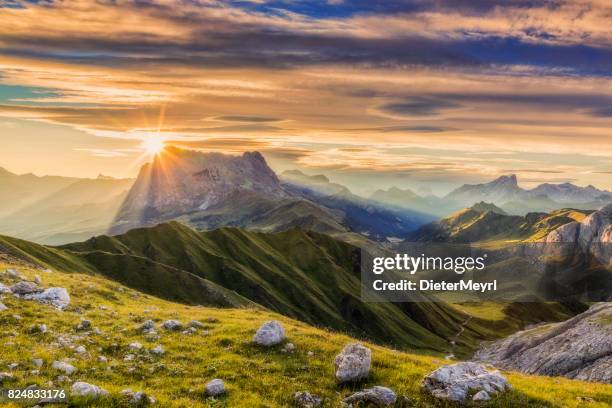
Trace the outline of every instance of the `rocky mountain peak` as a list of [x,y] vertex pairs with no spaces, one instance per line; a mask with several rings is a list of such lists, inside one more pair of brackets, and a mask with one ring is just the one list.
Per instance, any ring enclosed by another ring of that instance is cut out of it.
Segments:
[[500,186],[511,186],[518,187],[518,183],[516,174],[512,174],[510,175],[506,175],[499,177],[488,184]]
[[152,224],[184,214],[208,208],[222,202],[236,191],[241,190],[263,194],[269,197],[282,197],[286,195],[276,175],[259,152],[247,152],[238,156],[181,149],[176,147],[168,147],[150,164],[144,165],[118,214],[111,232],[115,233],[124,231],[128,228]]

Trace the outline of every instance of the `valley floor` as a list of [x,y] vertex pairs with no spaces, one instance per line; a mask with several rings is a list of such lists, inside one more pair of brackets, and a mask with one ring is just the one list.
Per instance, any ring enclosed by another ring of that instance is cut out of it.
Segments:
[[[4,295],[0,301],[8,307],[0,315],[0,371],[13,373],[17,380],[1,387],[22,388],[35,383],[46,389],[50,385],[70,389],[70,382],[81,380],[100,386],[110,392],[110,397],[91,402],[73,400],[73,406],[98,406],[111,407],[128,406],[120,392],[124,389],[143,390],[158,400],[157,405],[163,407],[292,407],[292,394],[297,391],[307,391],[325,397],[324,407],[338,407],[342,398],[354,390],[368,386],[381,385],[389,387],[405,398],[397,406],[416,407],[444,406],[421,391],[420,384],[424,376],[436,368],[450,362],[442,358],[397,351],[372,344],[372,368],[369,380],[353,386],[339,386],[334,382],[333,360],[346,344],[356,340],[344,335],[315,328],[273,313],[250,309],[220,309],[190,306],[164,301],[119,285],[103,278],[89,275],[39,271],[18,266],[19,272],[30,280],[39,274],[43,286],[66,287],[71,297],[71,304],[64,312],[45,305]],[[513,391],[478,406],[505,407],[608,407],[612,405],[612,386],[557,378],[531,376],[507,372]],[[297,346],[293,352],[284,352],[281,346],[265,349],[255,346],[251,341],[254,332],[265,320],[277,319],[284,324],[289,342]],[[203,322],[205,326],[193,333],[159,331],[159,339],[148,337],[137,329],[145,319],[152,319],[158,324],[170,318],[186,323],[194,319]],[[204,384],[214,378],[224,379],[228,393],[220,398],[204,397]],[[51,367],[52,361],[66,359],[79,370],[63,382],[58,381],[59,372]],[[100,332],[79,332],[74,329],[81,319],[88,319]],[[31,333],[30,328],[37,324],[47,324],[47,333]],[[161,356],[149,351],[160,344],[167,351]],[[135,341],[143,344],[142,350],[132,351],[127,346]],[[43,366],[36,369],[31,360],[43,359]],[[1,271],[0,283],[12,283]],[[85,346],[85,353],[76,353],[77,346]],[[135,355],[132,361],[124,361],[127,354]],[[14,363],[18,364],[12,371],[7,366]],[[98,356],[104,356],[107,361],[101,362]],[[0,271],[11,265],[0,265]]]

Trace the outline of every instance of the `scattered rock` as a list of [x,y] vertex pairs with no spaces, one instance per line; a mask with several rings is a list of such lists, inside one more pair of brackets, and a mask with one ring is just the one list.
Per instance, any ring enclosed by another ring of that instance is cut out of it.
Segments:
[[42,367],[43,364],[43,360],[38,358],[34,358],[36,359],[32,359],[31,361],[34,366],[38,368]]
[[322,399],[317,396],[305,391],[301,391],[295,393],[293,397],[295,402],[296,406],[300,408],[314,408],[319,407],[322,403]]
[[78,331],[82,331],[89,330],[92,326],[92,325],[91,321],[84,319],[82,319],[76,327],[77,332]]
[[444,366],[434,371],[425,377],[422,384],[426,391],[430,392],[434,397],[457,402],[464,402],[467,398],[469,394],[473,392],[486,391],[489,395],[509,390],[510,386],[506,378],[497,371],[489,371],[483,366],[479,364],[471,362],[463,362],[455,364]]
[[128,403],[132,405],[146,406],[156,404],[156,399],[148,395],[142,391],[133,392],[130,388],[121,391],[121,394],[128,398]]
[[159,355],[163,355],[165,352],[165,350],[163,346],[162,345],[158,345],[152,349],[151,352],[154,354]]
[[254,336],[253,340],[255,344],[266,346],[270,346],[278,344],[285,340],[285,332],[283,326],[277,321],[267,321],[258,329]]
[[106,357],[101,355],[100,356],[99,355],[97,359],[99,362],[106,363],[108,361]]
[[31,326],[29,330],[30,333],[40,333],[42,334],[47,332],[47,328],[46,324],[36,324],[32,326]]
[[34,278],[34,281],[37,285],[41,285],[42,284],[42,280],[40,276],[38,275],[37,274]]
[[12,293],[19,295],[24,295],[36,293],[41,291],[35,283],[26,281],[22,281],[15,284],[10,288]]
[[486,392],[486,391],[482,390],[480,391],[474,395],[472,399],[475,401],[487,401],[491,399],[490,395]]
[[17,270],[18,269],[11,268],[7,268],[5,271],[5,272],[9,277],[16,278],[22,278]]
[[141,350],[143,347],[141,343],[135,342],[134,343],[130,343],[128,347],[133,350]]
[[85,347],[81,345],[77,347],[76,346],[75,352],[79,354],[85,354],[87,351]]
[[11,370],[12,370],[18,367],[20,365],[17,363],[9,363],[11,364],[7,364],[7,367]]
[[335,374],[336,380],[340,383],[355,381],[367,378],[369,374],[371,363],[371,350],[368,348],[358,343],[353,343],[346,346],[340,354],[336,356],[334,361],[335,369]]
[[207,396],[216,396],[224,394],[226,392],[223,380],[219,379],[214,379],[210,381],[205,385],[205,392]]
[[46,289],[40,293],[29,294],[24,296],[24,299],[35,300],[41,303],[49,304],[55,307],[60,310],[63,310],[70,305],[70,298],[68,293],[65,288],[57,287],[52,287],[47,289]]
[[133,361],[135,356],[132,354],[128,354],[124,357],[124,361],[128,362],[129,361]]
[[348,397],[344,398],[343,403],[350,404],[360,402],[367,404],[371,404],[382,407],[389,406],[395,404],[397,397],[394,391],[386,387],[378,386],[373,387],[357,392]]
[[76,396],[99,397],[108,395],[107,391],[95,385],[84,382],[79,381],[74,383],[71,388],[72,394]]
[[52,368],[56,370],[60,371],[68,375],[70,375],[76,372],[77,368],[67,363],[60,361],[54,361],[52,364]]
[[215,317],[208,317],[206,320],[207,323],[218,323],[219,321],[219,319]]
[[0,372],[0,385],[5,383],[15,381],[16,379],[14,375],[10,373],[4,372]]
[[4,311],[8,309],[8,307],[6,307],[1,301],[0,304],[0,311]]
[[281,350],[282,352],[291,353],[295,351],[295,345],[292,343],[287,343]]
[[144,333],[148,333],[155,330],[155,324],[153,320],[147,320],[143,322],[139,328],[140,331]]
[[197,320],[193,320],[189,322],[188,325],[189,328],[196,328],[196,329],[205,327],[204,324]]
[[5,294],[12,293],[11,289],[3,284],[4,283],[0,283],[0,294]]
[[183,324],[176,320],[168,320],[164,322],[163,321],[162,327],[167,330],[172,331],[177,331],[183,328]]

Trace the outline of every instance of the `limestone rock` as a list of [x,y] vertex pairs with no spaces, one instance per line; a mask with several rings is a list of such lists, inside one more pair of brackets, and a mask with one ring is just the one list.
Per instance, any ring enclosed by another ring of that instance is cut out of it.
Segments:
[[553,376],[564,376],[574,379],[612,383],[612,323],[612,303],[597,303],[586,311],[564,322],[542,326],[518,332],[507,338],[482,347],[474,356],[474,360],[486,362],[503,369],[515,370],[530,374]]
[[437,398],[463,403],[471,393],[476,393],[485,390],[489,395],[509,390],[510,386],[506,378],[497,371],[489,371],[482,365],[472,362],[463,362],[455,364],[441,367],[426,376],[422,384],[425,390]]
[[4,384],[5,383],[11,382],[16,380],[15,376],[13,374],[5,372],[0,372],[0,385]]
[[198,329],[199,328],[203,328],[204,326],[204,324],[197,320],[193,320],[189,322],[188,325],[189,328],[194,328]]
[[490,395],[485,391],[483,390],[475,394],[472,399],[474,400],[472,401],[487,401],[491,399]]
[[24,295],[24,299],[36,300],[41,303],[48,304],[52,305],[58,309],[63,310],[70,305],[70,296],[65,288],[57,287],[50,287],[39,293],[36,293]]
[[144,333],[149,333],[153,331],[155,331],[155,324],[153,320],[147,320],[142,323],[142,325],[138,329]]
[[162,327],[167,330],[172,331],[177,331],[183,328],[183,324],[176,320],[168,320],[164,322],[163,321]]
[[22,281],[15,284],[10,288],[12,293],[19,295],[25,295],[40,292],[41,290],[40,289],[35,283],[27,281]]
[[305,391],[301,391],[295,393],[293,397],[295,403],[298,408],[314,408],[319,407],[322,403],[322,399],[317,396]]
[[221,379],[214,379],[210,381],[205,385],[205,392],[207,396],[216,396],[224,394],[226,392],[225,388],[224,383]]
[[68,375],[70,375],[76,372],[77,368],[65,362],[59,361],[54,361],[52,364],[52,368],[56,370],[60,371]]
[[341,383],[360,380],[368,377],[371,364],[371,350],[368,348],[358,343],[353,343],[346,346],[340,354],[336,356],[334,361],[335,369],[335,376],[337,381]]
[[256,344],[266,346],[272,346],[281,343],[285,338],[285,332],[283,326],[277,321],[267,321],[258,329],[253,338],[253,342]]
[[92,325],[91,321],[84,319],[82,319],[79,323],[76,328],[77,331],[82,331],[89,330],[92,326]]
[[130,405],[146,406],[156,404],[156,399],[148,395],[143,391],[134,392],[129,388],[121,391],[121,394],[127,398]]
[[360,402],[367,404],[370,404],[381,407],[386,407],[395,404],[397,397],[394,391],[386,387],[378,386],[374,386],[374,387],[366,389],[353,394],[351,396],[344,398],[343,403],[350,404]]
[[107,391],[95,385],[84,382],[79,381],[74,383],[71,388],[72,395],[78,396],[95,397],[99,397],[108,395]]
[[165,352],[165,350],[163,346],[162,345],[158,345],[152,349],[151,352],[154,354],[159,355],[163,355]]

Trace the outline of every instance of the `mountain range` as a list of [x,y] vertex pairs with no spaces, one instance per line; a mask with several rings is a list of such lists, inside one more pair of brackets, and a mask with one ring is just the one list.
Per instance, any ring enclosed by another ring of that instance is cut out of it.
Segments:
[[515,175],[503,176],[489,183],[461,186],[442,198],[430,194],[422,196],[408,189],[392,188],[377,191],[368,199],[355,195],[347,187],[331,181],[324,175],[308,175],[298,170],[290,170],[277,175],[258,152],[249,152],[236,156],[187,150],[169,146],[150,163],[143,165],[136,180],[107,178],[87,179],[51,176],[17,175],[0,168],[0,233],[46,244],[61,244],[81,240],[104,233],[121,234],[135,228],[176,220],[200,230],[209,230],[226,226],[269,232],[283,231],[296,227],[327,234],[361,246],[377,242],[398,241],[424,225],[481,202],[491,203],[508,215],[526,216],[530,213],[549,213],[565,208],[574,208],[582,211],[600,208],[612,200],[612,193],[591,186],[581,187],[570,184],[542,184],[530,190],[520,187]]
[[511,174],[500,177],[490,182],[479,184],[466,184],[452,191],[443,197],[439,197],[431,195],[421,196],[408,189],[401,189],[394,187],[387,190],[377,190],[371,197],[372,199],[392,206],[423,211],[428,211],[439,216],[444,216],[450,213],[482,201],[495,204],[509,214],[518,215],[525,215],[530,212],[549,212],[564,208],[576,208],[586,210],[594,210],[612,202],[612,192],[598,189],[593,186],[582,187],[569,183],[557,184],[543,183],[531,189],[525,189],[519,186],[516,175]]
[[32,174],[17,175],[0,168],[0,232],[6,234],[42,243],[57,244],[86,239],[94,235],[106,232],[132,184],[134,179],[116,179],[103,176],[93,179],[50,176],[36,176]]
[[115,218],[109,232],[115,234],[127,231],[135,227],[150,226],[169,220],[178,220],[201,230],[207,230],[225,226],[239,227],[271,232],[298,227],[334,235],[359,234],[373,240],[383,240],[390,236],[400,236],[426,222],[433,220],[432,216],[405,209],[391,209],[379,204],[356,196],[343,186],[331,184],[328,180],[320,177],[297,177],[297,172],[289,173],[285,179],[279,179],[266,162],[262,155],[256,152],[247,152],[240,156],[231,156],[214,153],[205,153],[169,147],[153,163],[144,165]]

